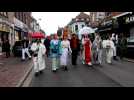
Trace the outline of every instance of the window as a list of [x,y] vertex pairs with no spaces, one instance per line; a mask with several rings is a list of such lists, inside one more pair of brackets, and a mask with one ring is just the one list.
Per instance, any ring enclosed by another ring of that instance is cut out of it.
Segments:
[[18,17],[19,21],[21,18],[21,14],[22,13],[18,12]]
[[15,16],[17,19],[17,12],[15,12]]
[[83,21],[84,21],[84,18],[80,19]]
[[7,12],[3,12],[3,14],[6,18],[7,16]]
[[85,25],[81,25],[83,29],[84,26]]
[[78,25],[75,25],[75,31],[78,31]]
[[26,23],[26,15],[24,13],[24,23]]
[[111,16],[111,12],[107,12],[106,15],[107,17]]

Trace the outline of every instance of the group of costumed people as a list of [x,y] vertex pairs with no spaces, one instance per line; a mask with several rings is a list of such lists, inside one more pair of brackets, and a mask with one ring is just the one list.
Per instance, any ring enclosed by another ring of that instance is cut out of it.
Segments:
[[[111,38],[110,36],[108,37],[107,38],[107,39],[102,41],[101,37],[100,37],[97,33],[93,42],[91,42],[90,35],[86,34],[85,33],[82,37],[82,50],[81,52],[82,56],[82,60],[83,64],[88,64],[86,65],[92,66],[92,64],[100,64],[101,66],[102,62],[102,61],[104,57],[105,59],[105,60],[108,64],[112,64],[112,60],[115,56],[116,58],[116,47],[114,42],[113,41],[113,34]],[[102,57],[103,55],[103,58]]]
[[[78,38],[76,34],[72,34],[72,38],[70,39],[69,40],[67,35],[63,35],[62,39],[57,36],[57,34],[54,34],[52,39],[50,40],[49,53],[50,51],[49,55],[52,61],[52,71],[55,72],[60,68],[64,68],[62,69],[67,72],[68,68],[67,64],[68,66],[69,55],[71,55],[72,61],[72,65],[76,66],[77,64],[77,59],[79,54],[80,54],[82,61],[83,64],[88,64],[86,65],[92,66],[93,62],[95,64],[101,64],[102,62],[102,51],[104,51],[106,56],[106,59],[107,63],[112,63],[112,57],[114,56],[114,52],[115,48],[114,44],[111,38],[106,39],[108,40],[103,41],[99,35],[96,35],[94,40],[95,41],[91,42],[90,36],[87,34],[82,35],[82,37],[81,42]],[[37,74],[44,72],[42,71],[46,68],[45,61],[45,56],[47,52],[47,48],[49,47],[45,47],[45,46],[41,41],[41,39],[38,39],[32,43],[31,49],[33,52],[33,60],[35,75],[39,75]]]

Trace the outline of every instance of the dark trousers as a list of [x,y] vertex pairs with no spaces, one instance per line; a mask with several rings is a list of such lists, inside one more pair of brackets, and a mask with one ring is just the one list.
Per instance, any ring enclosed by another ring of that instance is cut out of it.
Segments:
[[78,50],[76,49],[72,49],[72,65],[76,65],[77,63],[75,62],[77,62]]
[[7,58],[10,57],[10,51],[8,51],[7,53],[6,51],[6,56]]

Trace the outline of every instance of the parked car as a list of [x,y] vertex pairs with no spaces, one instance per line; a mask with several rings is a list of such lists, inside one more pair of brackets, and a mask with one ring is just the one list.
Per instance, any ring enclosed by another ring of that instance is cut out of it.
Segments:
[[126,56],[130,58],[134,58],[134,37],[131,37],[127,39],[127,55]]
[[[12,51],[14,56],[17,57],[21,57],[22,55],[22,44],[21,46],[22,42],[20,41],[16,41],[13,47]],[[32,54],[32,51],[30,50],[30,46],[29,49],[30,54]],[[26,54],[26,56],[27,56],[27,55]]]

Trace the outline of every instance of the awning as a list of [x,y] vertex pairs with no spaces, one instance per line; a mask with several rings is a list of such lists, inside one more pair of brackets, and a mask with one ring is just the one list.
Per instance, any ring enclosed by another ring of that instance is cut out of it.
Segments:
[[105,28],[107,29],[98,30],[98,32],[108,31],[112,29],[110,28]]
[[35,38],[45,38],[45,34],[44,34],[40,32],[34,32],[29,34],[32,36],[30,37]]
[[117,18],[128,14],[132,14],[132,12],[126,12],[124,13],[123,13],[113,17],[112,18],[116,19]]

